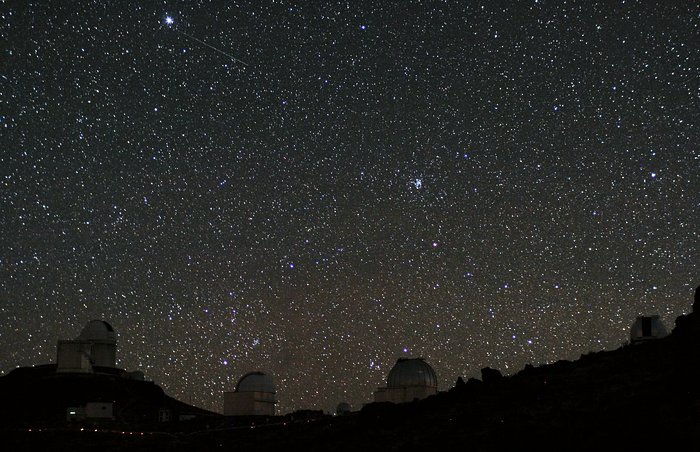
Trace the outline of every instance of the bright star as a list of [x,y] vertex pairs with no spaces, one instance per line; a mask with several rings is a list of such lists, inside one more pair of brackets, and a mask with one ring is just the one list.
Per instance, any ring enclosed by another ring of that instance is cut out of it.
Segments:
[[168,25],[173,25],[174,23],[174,19],[170,16],[166,16],[164,20],[165,24]]

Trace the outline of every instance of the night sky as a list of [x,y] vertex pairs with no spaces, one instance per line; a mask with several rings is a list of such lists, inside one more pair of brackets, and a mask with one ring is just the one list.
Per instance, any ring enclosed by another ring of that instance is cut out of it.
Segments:
[[89,319],[107,319],[118,333],[118,367],[142,371],[174,398],[220,412],[224,396],[246,372],[260,370],[274,376],[281,414],[301,409],[332,411],[343,400],[356,409],[369,402],[398,357],[423,357],[436,369],[441,391],[453,386],[457,377],[478,377],[486,365],[512,375],[529,363],[538,365],[624,345],[635,316],[658,314],[670,331],[677,316],[690,312],[698,277],[700,182],[699,85],[700,6],[692,1],[269,1],[27,2],[18,0],[0,3],[0,369],[55,362],[57,339],[74,339]]

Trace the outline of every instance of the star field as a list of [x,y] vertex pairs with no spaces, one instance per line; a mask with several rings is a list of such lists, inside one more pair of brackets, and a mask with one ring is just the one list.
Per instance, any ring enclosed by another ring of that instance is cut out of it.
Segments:
[[170,395],[203,408],[222,411],[223,397],[247,371],[261,370],[274,376],[280,414],[303,408],[333,411],[341,400],[358,409],[370,400],[399,356],[422,356],[435,368],[442,391],[490,366],[510,375],[529,364],[542,364],[624,344],[636,315],[659,314],[670,331],[677,316],[689,312],[698,276],[700,153],[698,149],[700,9],[690,1],[336,1],[199,1],[185,2],[5,2],[0,9],[0,372],[55,361],[56,340],[74,338],[91,318],[107,319],[118,333],[118,366],[143,372]]

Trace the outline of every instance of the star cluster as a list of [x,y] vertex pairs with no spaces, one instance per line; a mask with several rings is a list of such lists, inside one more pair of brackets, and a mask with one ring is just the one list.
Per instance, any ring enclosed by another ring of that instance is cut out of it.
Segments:
[[603,1],[240,1],[203,0],[188,2],[11,2],[0,7],[0,341],[0,370],[55,361],[56,339],[75,337],[88,320],[101,317],[118,331],[118,366],[143,372],[177,399],[220,412],[224,395],[244,373],[258,369],[273,374],[281,413],[307,408],[331,411],[343,400],[356,409],[368,402],[398,357],[422,356],[435,368],[442,390],[490,365],[509,375],[525,367],[621,346],[636,315],[659,314],[670,331],[676,316],[689,312],[697,277],[700,191],[698,9],[689,2]]

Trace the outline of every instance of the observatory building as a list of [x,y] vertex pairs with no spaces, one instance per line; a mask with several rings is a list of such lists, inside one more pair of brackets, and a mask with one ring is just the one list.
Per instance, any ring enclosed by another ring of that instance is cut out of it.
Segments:
[[249,416],[253,415],[264,416],[275,416],[276,390],[273,382],[271,376],[261,372],[250,372],[242,377],[238,382],[233,392],[224,392],[224,415],[229,416]]
[[375,402],[385,402],[402,403],[422,399],[437,393],[437,377],[432,367],[421,358],[400,358],[388,374],[387,382],[387,386],[376,390],[374,394],[374,398]]
[[337,406],[336,411],[336,415],[339,416],[347,415],[347,414],[351,413],[351,407],[349,403],[345,402],[340,402]]
[[116,367],[116,334],[112,326],[104,320],[91,320],[83,329],[78,338],[71,340],[59,340],[57,344],[57,372],[79,372],[88,373],[93,372],[95,367],[107,367],[112,368]]
[[660,319],[658,315],[653,315],[651,316],[637,316],[630,329],[630,340],[632,344],[638,343],[650,340],[658,339],[668,335],[667,331],[663,323]]

